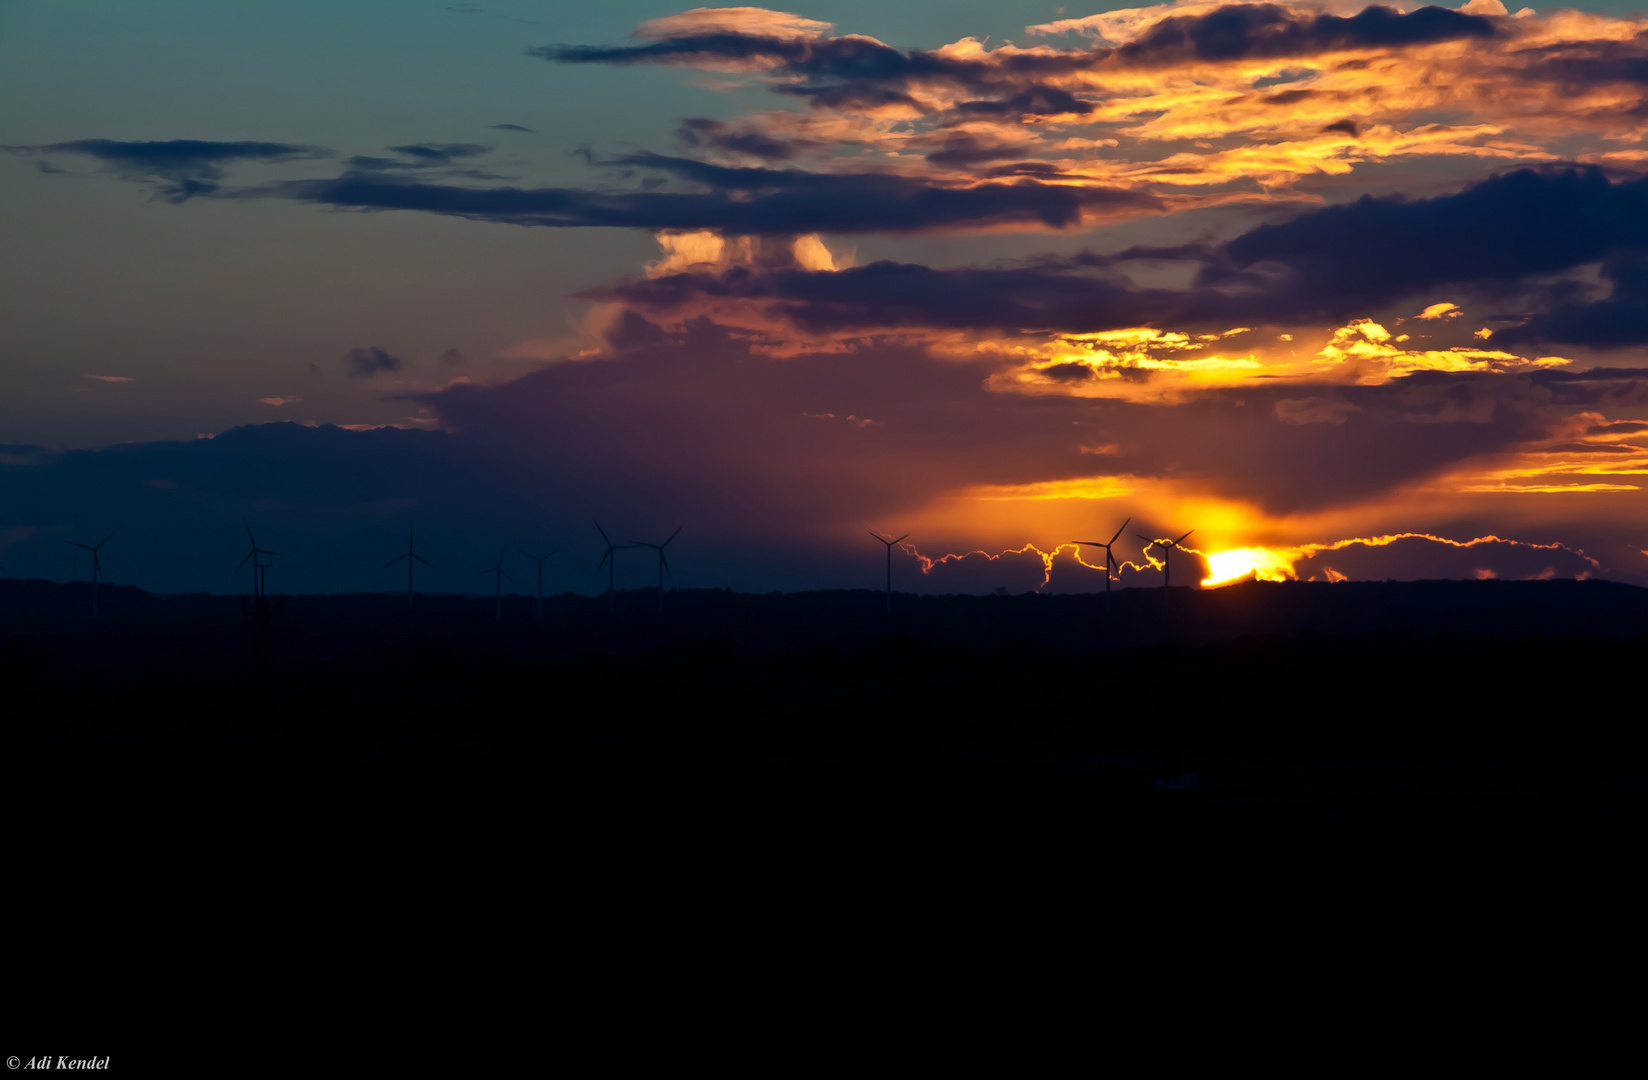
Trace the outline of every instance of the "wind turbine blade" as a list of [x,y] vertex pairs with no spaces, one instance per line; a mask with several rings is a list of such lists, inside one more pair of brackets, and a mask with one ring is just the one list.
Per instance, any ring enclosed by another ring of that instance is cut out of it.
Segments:
[[884,543],[884,544],[889,542],[879,534],[873,531],[870,531],[870,535],[875,538],[879,541]]
[[262,554],[281,557],[290,557],[288,553],[284,553],[275,551],[271,551],[264,549],[257,549]]
[[899,543],[908,538],[910,534],[906,533],[891,542],[895,544]]
[[95,547],[100,548],[111,540],[118,531],[119,530],[113,530]]
[[499,570],[499,573],[501,573],[503,578],[510,581],[511,584],[515,584],[514,580],[507,572]]
[[64,542],[73,546],[86,550],[95,552],[95,547],[72,541],[65,541]]
[[600,571],[612,557],[613,548],[609,545],[608,549],[603,555],[594,573],[598,575]]
[[546,559],[555,555],[559,553],[560,548],[553,549],[545,557]]
[[1188,531],[1176,540],[1172,541],[1172,545],[1176,546],[1179,544],[1195,531],[1193,529]]
[[411,557],[409,552],[396,557],[383,565],[385,569],[404,559]]
[[1145,541],[1147,547],[1159,542],[1142,534],[1134,534],[1140,539]]
[[1080,541],[1074,540],[1070,542],[1079,545],[1102,547],[1108,547],[1105,544],[1093,541]]
[[254,549],[257,547],[255,537],[250,529],[249,524],[244,518],[243,520],[243,525],[248,537],[251,542]]
[[605,542],[611,547],[611,542],[607,535],[597,521],[594,521],[595,526]]
[[252,560],[256,553],[255,549],[253,552],[246,555],[241,562],[235,569],[234,574],[238,574],[245,566],[247,562]]
[[418,562],[433,570],[438,568],[427,560],[420,556],[413,554],[410,555]]
[[679,526],[663,543],[660,547],[668,546],[679,533],[684,526]]
[[477,572],[477,576],[498,572],[492,568],[488,568]]
[[1116,534],[1111,538],[1113,539],[1109,542],[1113,544],[1130,522],[1130,517],[1124,521],[1122,526],[1118,529]]

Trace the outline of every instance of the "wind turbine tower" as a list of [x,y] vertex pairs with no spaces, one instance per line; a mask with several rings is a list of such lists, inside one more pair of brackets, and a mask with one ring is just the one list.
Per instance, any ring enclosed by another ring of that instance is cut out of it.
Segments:
[[536,602],[536,619],[541,621],[543,612],[542,602],[543,596],[543,563],[549,558],[558,553],[558,548],[544,555],[536,556],[523,551],[521,554],[536,563],[537,569]]
[[871,530],[870,534],[886,546],[886,613],[891,614],[891,551],[893,547],[907,538],[909,534],[904,534],[895,539],[889,539]]
[[606,545],[606,550],[595,572],[597,577],[602,566],[609,569],[609,587],[607,595],[609,602],[609,615],[615,614],[615,551],[629,549],[630,545],[615,546],[596,520],[595,525]]
[[1131,519],[1125,519],[1122,526],[1118,529],[1109,542],[1085,541],[1073,541],[1079,546],[1093,546],[1105,549],[1106,591],[1105,589],[1105,610],[1108,614],[1111,610],[1111,596],[1112,568],[1119,577],[1119,564],[1113,556],[1112,547]]
[[236,574],[250,562],[253,574],[253,614],[257,620],[257,656],[260,675],[266,694],[271,684],[271,657],[272,617],[279,613],[271,600],[267,587],[267,571],[273,564],[263,562],[261,556],[286,557],[287,554],[260,548],[247,522],[242,520],[252,548],[235,570]]
[[495,618],[501,622],[501,581],[507,577],[513,585],[514,581],[503,568],[505,549],[500,547],[497,565],[492,568],[483,569],[478,575],[493,574],[495,578]]
[[96,545],[88,545],[71,541],[64,541],[72,546],[91,552],[92,560],[92,617],[94,621],[98,616],[98,592],[101,579],[100,550],[111,540],[118,530],[114,530]]
[[665,549],[679,533],[682,527],[678,527],[667,539],[660,544],[654,544],[637,541],[633,541],[631,546],[651,548],[657,552],[659,561],[658,597],[658,609],[661,614],[664,608],[664,577],[668,567]]
[[386,563],[384,568],[388,568],[403,559],[407,560],[408,574],[408,607],[409,611],[413,609],[414,586],[414,563],[420,563],[433,570],[438,569],[415,552],[415,538],[414,527],[409,523],[409,544],[408,551]]
[[1176,539],[1154,539],[1138,534],[1139,538],[1146,541],[1146,548],[1154,544],[1161,547],[1163,551],[1163,565],[1164,579],[1163,583],[1164,609],[1169,605],[1170,565],[1171,553],[1195,530],[1191,530]]

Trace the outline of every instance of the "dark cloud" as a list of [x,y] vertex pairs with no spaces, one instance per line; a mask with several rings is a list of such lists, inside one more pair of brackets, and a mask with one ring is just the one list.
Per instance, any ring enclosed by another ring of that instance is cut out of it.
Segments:
[[1301,309],[1335,315],[1447,283],[1515,280],[1529,275],[1555,273],[1607,257],[1611,252],[1641,250],[1648,244],[1648,178],[1612,183],[1600,169],[1543,171],[1525,169],[1487,179],[1456,194],[1418,200],[1364,197],[1351,204],[1310,212],[1284,224],[1260,226],[1227,244],[1224,254],[1238,268],[1268,262],[1283,264],[1297,275],[1293,288]]
[[392,151],[428,164],[446,164],[456,160],[478,156],[489,152],[494,148],[477,144],[457,143],[438,144],[428,143],[389,147]]
[[1523,61],[1522,76],[1527,79],[1553,83],[1579,91],[1602,84],[1621,83],[1636,85],[1648,84],[1648,35],[1640,34],[1629,40],[1598,40],[1579,42],[1561,42],[1541,47],[1522,50],[1517,56]]
[[332,206],[371,210],[412,210],[515,224],[554,227],[606,226],[653,229],[712,229],[735,234],[913,232],[935,228],[1017,224],[1064,228],[1079,224],[1085,212],[1150,212],[1163,205],[1155,195],[1115,188],[1051,185],[1032,181],[950,186],[912,177],[877,173],[828,174],[765,168],[732,168],[648,153],[617,159],[613,164],[657,170],[710,190],[690,191],[654,190],[610,192],[562,188],[476,188],[411,182],[372,173],[351,172],[335,179],[290,182],[261,189],[260,193]]
[[345,358],[344,362],[347,373],[350,377],[372,378],[381,373],[390,373],[398,371],[403,367],[403,361],[380,347],[352,348]]
[[450,174],[475,179],[496,179],[495,175],[471,169],[452,169],[467,159],[488,153],[495,148],[473,144],[410,144],[388,148],[402,157],[396,158],[359,155],[346,159],[345,164],[349,170],[368,173],[407,172],[440,169]]
[[500,124],[491,125],[491,129],[527,133],[534,133],[534,129],[520,125],[509,123],[502,123]]
[[[1495,342],[1509,345],[1538,341],[1596,345],[1648,343],[1648,177],[1611,182],[1601,169],[1541,171],[1521,170],[1488,179],[1457,194],[1422,200],[1365,197],[1352,204],[1312,212],[1285,224],[1262,226],[1232,241],[1223,251],[1228,264],[1246,269],[1269,263],[1286,268],[1289,282],[1279,292],[1284,314],[1294,318],[1340,317],[1445,285],[1505,287],[1532,276],[1560,274],[1590,264],[1601,264],[1602,278],[1614,286],[1610,298],[1593,302],[1563,302],[1515,327],[1495,333]],[[1202,275],[1202,284],[1214,284],[1230,271],[1212,266]],[[1557,286],[1554,296],[1573,291]]]
[[[920,49],[904,52],[869,38],[854,36],[823,38],[780,37],[724,31],[684,35],[641,44],[611,47],[560,45],[531,48],[529,54],[557,63],[644,64],[687,64],[731,60],[762,64],[785,73],[850,82],[863,80],[882,81],[921,77],[973,82],[985,80],[1001,67],[999,63],[955,58]],[[1016,58],[1010,69],[1020,74],[1075,71],[1092,64],[1093,53],[1081,51],[1029,55]]]
[[1032,85],[1002,100],[979,100],[962,102],[957,108],[959,112],[992,116],[1027,116],[1069,114],[1085,115],[1093,111],[1095,106],[1060,88],[1041,85]]
[[818,144],[779,139],[758,131],[740,130],[722,122],[703,118],[693,118],[683,122],[676,132],[677,136],[685,145],[696,148],[703,147],[731,151],[774,161],[790,160],[801,150]]
[[606,47],[559,45],[529,49],[530,54],[558,63],[645,64],[722,64],[732,61],[798,80],[774,84],[774,92],[806,98],[815,106],[830,108],[875,108],[895,104],[927,111],[908,91],[912,81],[939,81],[1003,100],[974,100],[967,103],[970,114],[1029,115],[1064,112],[1086,113],[1092,108],[1063,91],[1042,85],[1040,81],[1089,69],[1104,59],[1110,50],[1039,50],[981,59],[963,58],[920,49],[903,51],[862,36],[812,38],[771,36],[731,31],[690,33],[637,45]]
[[1139,38],[1116,49],[1115,61],[1140,66],[1302,56],[1353,49],[1392,48],[1468,38],[1489,38],[1497,33],[1493,19],[1435,6],[1424,7],[1407,14],[1387,6],[1370,6],[1350,18],[1271,4],[1229,5],[1203,14],[1166,17],[1152,26]]
[[220,142],[187,139],[135,142],[100,139],[85,139],[41,146],[5,146],[6,150],[24,153],[75,153],[91,156],[126,179],[155,184],[158,195],[175,204],[195,196],[215,194],[219,189],[224,163],[247,160],[271,162],[332,156],[329,150],[312,146],[254,141]]
[[[1122,280],[1051,266],[995,268],[933,268],[922,265],[882,261],[834,272],[789,268],[762,273],[738,267],[721,273],[682,273],[614,284],[580,293],[586,299],[620,302],[654,310],[671,310],[699,297],[771,301],[776,310],[806,330],[818,332],[864,327],[935,327],[955,329],[992,329],[1075,333],[1184,320],[1198,297],[1175,290],[1134,288]],[[1227,319],[1241,307],[1213,289],[1201,292],[1202,307],[1224,310]]]
[[[1495,345],[1537,341],[1605,345],[1648,343],[1648,178],[1612,181],[1599,169],[1521,170],[1491,178],[1455,194],[1421,200],[1365,197],[1349,204],[1312,211],[1285,223],[1260,226],[1221,246],[1137,249],[1114,256],[1082,255],[1013,267],[943,269],[884,261],[835,273],[786,268],[762,274],[740,268],[717,274],[679,274],[612,285],[585,295],[657,309],[676,308],[697,296],[767,301],[802,326],[815,330],[887,326],[1086,332],[1149,324],[1171,328],[1333,321],[1368,315],[1385,304],[1448,287],[1506,292],[1526,288],[1525,283],[1597,263],[1613,294],[1605,300],[1559,302],[1494,336]],[[1139,289],[1112,271],[1123,261],[1151,258],[1201,262],[1194,286],[1186,289]],[[1574,291],[1546,284],[1538,287],[1559,298]]]
[[1497,34],[1494,20],[1432,5],[1407,14],[1377,4],[1349,17],[1302,11],[1274,4],[1232,4],[1203,14],[1166,17],[1139,38],[1116,49],[1030,50],[965,58],[922,49],[903,51],[862,36],[817,37],[779,36],[724,29],[711,32],[685,32],[634,45],[610,46],[553,45],[530,49],[529,54],[561,64],[742,64],[777,75],[799,77],[803,83],[774,86],[779,92],[804,95],[826,106],[911,102],[905,91],[912,80],[941,81],[1002,96],[962,103],[962,113],[1037,115],[1090,112],[1092,106],[1038,80],[1111,66],[1150,67],[1195,61],[1210,62],[1311,55],[1351,49],[1394,48]]
[[[985,162],[1021,156],[1025,148],[1015,143],[994,143],[985,141],[971,135],[954,134],[937,144],[937,148],[928,152],[926,156],[929,163],[949,168],[964,168]],[[1024,175],[1021,171],[1012,175]]]
[[772,87],[773,92],[782,95],[802,98],[814,106],[823,108],[872,110],[891,105],[903,106],[923,112],[928,111],[905,90],[865,79],[842,83],[823,85],[779,84]]
[[463,364],[466,359],[460,350],[453,348],[449,348],[442,353],[441,360],[446,363],[454,366]]
[[1496,340],[1509,345],[1541,341],[1581,344],[1601,348],[1648,344],[1648,252],[1611,258],[1601,265],[1601,277],[1613,285],[1609,298],[1588,302],[1559,302],[1547,311],[1534,314],[1523,323],[1496,334]]
[[1593,436],[1603,434],[1625,434],[1648,433],[1648,421],[1614,421],[1595,424],[1586,429],[1585,434]]

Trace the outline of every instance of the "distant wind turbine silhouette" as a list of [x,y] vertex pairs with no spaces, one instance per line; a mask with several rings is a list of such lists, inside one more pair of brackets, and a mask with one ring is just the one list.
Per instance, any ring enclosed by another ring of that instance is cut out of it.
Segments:
[[605,567],[609,569],[609,587],[607,595],[609,602],[609,615],[615,614],[615,551],[629,549],[630,545],[615,546],[596,520],[595,525],[606,545],[606,550],[594,573],[597,577],[601,568]]
[[664,607],[664,577],[668,567],[665,549],[679,533],[682,527],[678,527],[662,544],[654,544],[637,541],[632,541],[630,546],[652,548],[657,552],[659,561],[658,607],[661,614]]
[[235,575],[250,562],[253,570],[254,599],[267,595],[266,580],[266,572],[273,564],[261,563],[260,556],[268,556],[289,557],[284,553],[259,548],[248,522],[242,520],[252,549],[236,568]]
[[1118,529],[1109,542],[1085,541],[1073,541],[1079,546],[1093,546],[1105,549],[1106,588],[1105,593],[1105,612],[1111,612],[1111,596],[1112,567],[1116,568],[1116,572],[1119,576],[1119,565],[1112,554],[1112,547],[1119,536],[1131,519],[1129,517]]
[[1170,565],[1171,552],[1185,539],[1195,531],[1191,530],[1176,539],[1153,539],[1137,533],[1138,537],[1146,541],[1146,548],[1152,545],[1160,546],[1163,550],[1164,594],[1164,608],[1169,605]]
[[72,546],[92,552],[92,618],[96,619],[98,615],[98,591],[101,578],[100,549],[110,541],[118,530],[114,530],[96,545],[88,545],[72,541],[64,541]]
[[257,619],[257,657],[260,680],[266,694],[270,689],[272,676],[271,657],[272,617],[280,612],[270,600],[267,588],[267,571],[273,564],[261,561],[260,555],[287,557],[285,553],[262,549],[258,544],[246,520],[242,520],[252,549],[236,568],[236,574],[250,562],[253,574],[253,609],[250,613]]
[[505,552],[505,548],[500,548],[497,566],[481,570],[478,575],[493,574],[495,578],[495,618],[501,622],[501,581],[507,577],[514,585],[514,581],[503,568],[503,563]]
[[543,563],[549,558],[557,554],[560,549],[556,548],[544,555],[536,556],[524,551],[520,552],[523,556],[534,561],[537,566],[536,606],[536,616],[537,620],[542,620],[543,608],[542,602],[543,596]]
[[433,570],[437,569],[434,565],[415,553],[415,538],[414,527],[409,523],[409,544],[408,551],[385,564],[385,569],[404,559],[407,560],[408,574],[408,607],[409,611],[413,609],[414,583],[414,563],[420,563]]
[[895,539],[889,539],[871,530],[871,535],[886,545],[886,610],[890,615],[891,609],[891,548],[906,539],[910,534],[906,533]]

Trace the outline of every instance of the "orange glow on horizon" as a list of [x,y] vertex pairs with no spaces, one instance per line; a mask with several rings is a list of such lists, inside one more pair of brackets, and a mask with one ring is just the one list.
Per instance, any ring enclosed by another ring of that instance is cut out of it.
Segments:
[[[1403,532],[1281,547],[1252,546],[1208,552],[1184,544],[1179,551],[1205,559],[1209,572],[1198,584],[1203,588],[1217,588],[1250,579],[1277,582],[1299,579],[1295,563],[1323,552],[1336,551],[1352,546],[1383,547],[1401,540],[1418,539],[1464,550],[1486,544],[1502,544],[1521,548],[1568,552],[1600,570],[1600,562],[1580,549],[1560,542],[1538,543],[1504,538],[1492,534],[1463,541],[1421,532]],[[1054,559],[1068,550],[1080,566],[1103,574],[1104,565],[1087,562],[1079,546],[1065,542],[1045,551],[1031,543],[993,553],[980,549],[931,557],[921,553],[913,542],[898,545],[905,553],[918,560],[924,576],[947,563],[957,563],[976,555],[993,562],[1010,555],[1036,555],[1041,561],[1043,573],[1042,588],[1050,584]],[[1112,580],[1121,581],[1124,574],[1163,569],[1163,559],[1146,551],[1143,564],[1123,559]],[[1328,580],[1334,582],[1349,580],[1347,576],[1331,568],[1324,568]]]
[[1251,576],[1258,580],[1281,581],[1295,578],[1294,561],[1287,552],[1260,547],[1246,547],[1212,553],[1205,556],[1210,574],[1200,582],[1203,588],[1213,588],[1243,580]]

